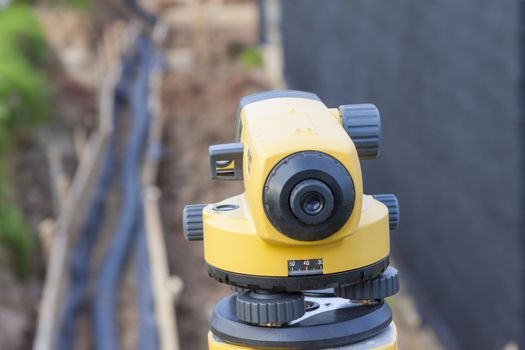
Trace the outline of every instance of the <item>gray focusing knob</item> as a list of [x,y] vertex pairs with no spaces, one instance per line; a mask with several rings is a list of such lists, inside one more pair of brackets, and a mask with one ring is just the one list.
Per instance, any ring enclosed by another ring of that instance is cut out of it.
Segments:
[[398,227],[400,219],[400,214],[399,203],[397,197],[393,194],[376,194],[371,197],[381,202],[388,208],[389,218],[389,224],[390,230],[394,230]]
[[203,209],[208,205],[202,204],[192,204],[184,207],[183,212],[183,232],[186,240],[191,241],[203,240]]
[[336,295],[343,298],[353,300],[373,300],[382,299],[396,294],[399,290],[399,277],[397,269],[389,266],[383,273],[376,278],[347,286],[335,288],[334,290]]
[[342,125],[352,140],[357,150],[360,159],[375,159],[379,155],[381,143],[381,126],[380,113],[374,104],[354,104],[352,105],[343,105],[339,107],[339,111],[342,118]]
[[304,297],[302,293],[268,293],[256,291],[246,291],[236,295],[236,315],[238,320],[257,325],[265,325],[278,326],[302,317],[305,313],[305,308]]

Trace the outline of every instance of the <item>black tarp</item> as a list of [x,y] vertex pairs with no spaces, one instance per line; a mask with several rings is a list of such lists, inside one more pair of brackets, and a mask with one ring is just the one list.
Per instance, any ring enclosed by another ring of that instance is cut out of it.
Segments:
[[383,152],[378,160],[365,162],[364,171],[365,190],[369,193],[397,193],[401,204],[401,226],[392,236],[392,253],[414,294],[424,318],[434,326],[447,348],[476,349],[501,349],[510,341],[515,341],[525,333],[523,291],[525,233],[521,227],[523,171],[522,83],[523,51],[521,6],[518,0],[483,1],[335,0],[325,1],[301,0],[284,0],[281,6],[286,78],[290,88],[316,92],[330,108],[349,103],[371,102],[376,104],[383,116]]

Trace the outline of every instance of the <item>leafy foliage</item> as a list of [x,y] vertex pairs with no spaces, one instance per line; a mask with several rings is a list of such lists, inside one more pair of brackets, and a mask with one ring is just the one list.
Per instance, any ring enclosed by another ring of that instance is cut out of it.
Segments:
[[246,47],[240,54],[240,61],[244,66],[249,67],[258,67],[262,66],[263,62],[263,58],[261,52],[255,47]]
[[6,171],[6,155],[13,146],[17,133],[24,129],[28,129],[45,121],[50,116],[51,95],[47,78],[43,70],[47,60],[48,50],[37,19],[32,11],[26,7],[18,5],[0,9],[0,158],[2,165],[0,165],[0,240],[12,254],[15,270],[21,277],[30,274],[34,242],[20,210],[14,201]]

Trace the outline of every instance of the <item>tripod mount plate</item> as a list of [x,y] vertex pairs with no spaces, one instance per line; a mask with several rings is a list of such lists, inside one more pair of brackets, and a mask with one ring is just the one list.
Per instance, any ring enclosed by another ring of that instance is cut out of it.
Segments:
[[224,298],[215,307],[210,324],[212,335],[222,341],[240,346],[259,348],[290,349],[313,349],[339,347],[356,343],[375,336],[387,328],[392,321],[392,313],[387,303],[381,303],[370,305],[364,305],[326,294],[327,296],[305,297],[306,302],[314,303],[319,306],[308,311],[301,318],[279,327],[272,327],[256,326],[240,321],[236,317],[236,295]]

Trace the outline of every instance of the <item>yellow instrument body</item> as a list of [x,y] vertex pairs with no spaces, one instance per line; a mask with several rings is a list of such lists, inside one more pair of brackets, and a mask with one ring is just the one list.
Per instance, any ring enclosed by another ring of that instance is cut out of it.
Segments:
[[[243,159],[243,169],[244,193],[227,199],[214,205],[209,205],[203,210],[204,224],[204,249],[206,262],[215,268],[240,274],[277,277],[288,277],[288,260],[323,259],[323,274],[337,273],[366,267],[388,257],[390,251],[388,210],[386,206],[372,197],[364,195],[360,163],[356,148],[343,127],[338,110],[327,108],[320,100],[294,97],[279,97],[246,104],[240,111],[240,142],[244,144]],[[279,232],[266,217],[263,202],[263,192],[266,179],[278,162],[290,155],[301,151],[317,151],[330,155],[341,163],[352,177],[355,194],[355,201],[352,213],[346,223],[339,231],[325,239],[316,241],[301,241],[292,239]],[[216,211],[213,206],[222,204],[237,205],[239,209],[228,211]]]

